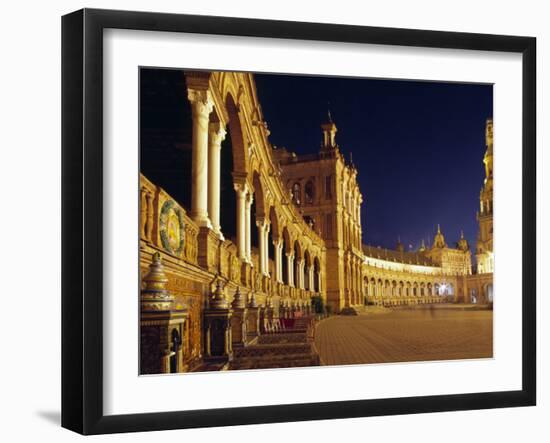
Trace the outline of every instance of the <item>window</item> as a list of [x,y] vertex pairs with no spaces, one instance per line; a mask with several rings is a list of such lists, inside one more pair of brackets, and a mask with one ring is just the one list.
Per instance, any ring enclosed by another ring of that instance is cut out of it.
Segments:
[[328,239],[332,239],[332,215],[330,214],[326,214],[325,223],[325,228],[326,238]]
[[305,188],[305,200],[306,204],[313,204],[315,196],[315,194],[314,185],[312,180],[310,180],[306,183]]
[[303,216],[304,220],[309,227],[313,230],[315,230],[315,219],[311,216]]
[[300,207],[301,203],[301,188],[300,183],[297,182],[293,184],[292,189],[292,199],[293,203]]
[[332,199],[332,176],[330,175],[325,177],[325,199]]

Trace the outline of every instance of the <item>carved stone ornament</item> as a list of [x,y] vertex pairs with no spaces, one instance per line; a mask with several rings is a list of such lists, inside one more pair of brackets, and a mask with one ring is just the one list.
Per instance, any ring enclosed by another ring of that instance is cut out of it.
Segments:
[[224,290],[221,280],[218,280],[216,284],[216,288],[211,298],[210,303],[210,309],[228,309],[228,304],[224,294]]
[[165,274],[160,255],[158,252],[153,255],[153,261],[149,268],[148,273],[144,276],[143,281],[144,286],[141,292],[141,311],[165,311],[173,309],[174,298],[168,291],[166,287],[168,280]]
[[245,307],[245,300],[242,295],[240,289],[240,287],[237,287],[237,289],[234,295],[234,299],[232,303],[232,308],[235,309],[244,309]]
[[178,256],[182,254],[184,246],[185,234],[185,227],[183,210],[172,200],[167,200],[162,207],[160,215],[159,227],[161,240],[163,248],[171,254]]

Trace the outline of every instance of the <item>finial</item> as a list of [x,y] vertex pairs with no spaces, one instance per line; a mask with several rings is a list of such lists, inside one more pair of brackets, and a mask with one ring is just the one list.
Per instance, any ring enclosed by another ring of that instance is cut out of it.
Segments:
[[222,287],[222,283],[220,279],[218,279],[216,284],[216,288],[213,295],[211,300],[210,307],[214,309],[227,309],[228,305],[224,293],[224,288]]
[[440,225],[438,222],[437,228],[437,232],[440,233],[441,233],[440,229]]
[[333,123],[331,114],[330,109],[330,103],[331,102],[327,101],[328,120],[329,123]]
[[141,291],[141,309],[145,311],[163,311],[172,309],[174,298],[166,288],[168,281],[169,281],[165,274],[160,254],[157,251],[152,258],[152,262],[147,273],[143,278],[144,287]]
[[242,296],[240,289],[240,287],[238,286],[234,295],[234,299],[232,303],[232,308],[237,309],[243,309],[245,306],[245,302]]
[[464,236],[462,228],[461,231],[461,239],[464,239]]
[[256,308],[257,306],[257,304],[254,293],[253,291],[250,291],[248,299],[248,307],[252,308]]

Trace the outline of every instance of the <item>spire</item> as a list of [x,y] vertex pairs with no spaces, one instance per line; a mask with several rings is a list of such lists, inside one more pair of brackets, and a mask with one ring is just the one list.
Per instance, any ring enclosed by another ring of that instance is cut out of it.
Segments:
[[396,249],[398,252],[404,252],[404,247],[402,243],[401,244],[400,236],[398,236],[398,240],[397,244]]
[[440,228],[440,224],[438,222],[437,229],[437,233],[440,234],[441,232]]
[[333,122],[331,113],[329,108],[327,115],[328,121],[322,124],[321,127],[323,134],[323,140],[321,146],[322,150],[333,150],[337,148],[337,145],[335,140],[335,136],[337,129],[335,123]]
[[421,245],[419,249],[419,252],[424,252],[426,249],[424,238],[423,238],[421,242]]
[[327,109],[328,113],[327,111],[328,117],[328,121],[329,123],[333,123],[331,114],[330,109],[330,108]]

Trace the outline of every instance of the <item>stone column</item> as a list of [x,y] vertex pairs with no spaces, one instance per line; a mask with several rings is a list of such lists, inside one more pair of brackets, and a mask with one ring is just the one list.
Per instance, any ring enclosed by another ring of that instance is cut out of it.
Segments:
[[305,262],[303,259],[299,259],[301,260],[298,260],[298,267],[297,265],[298,270],[297,283],[297,287],[301,289],[304,289],[304,268]]
[[264,266],[265,274],[268,278],[270,276],[269,267],[269,241],[270,223],[266,221],[265,227],[264,230],[264,243],[265,247],[264,260]]
[[289,286],[293,287],[294,285],[294,257],[292,253],[286,253],[287,261],[287,266],[289,277],[288,282]]
[[321,293],[322,289],[321,283],[322,281],[321,276],[321,272],[320,269],[318,273],[317,272],[317,277],[318,283],[317,281],[318,292]]
[[235,183],[234,186],[237,196],[237,206],[236,210],[237,214],[237,243],[238,257],[245,262],[247,258],[246,253],[245,212],[245,208],[246,204],[245,202],[247,190],[246,184]]
[[253,262],[252,261],[251,254],[251,207],[253,200],[253,194],[249,191],[246,196],[245,203],[245,226],[246,258],[249,263]]
[[275,260],[274,259],[275,265],[275,278],[277,282],[281,282],[282,280],[282,248],[283,244],[281,240],[282,239],[279,239],[272,244],[274,244]]
[[221,122],[213,122],[209,124],[208,163],[208,213],[214,230],[223,240],[223,236],[220,229],[220,158],[221,144],[225,137],[226,131]]
[[188,89],[188,98],[191,103],[192,111],[192,169],[191,173],[192,177],[192,199],[190,217],[201,227],[212,227],[208,215],[208,129],[209,115],[213,108],[213,103],[208,90],[200,90]]
[[309,273],[308,277],[309,281],[309,290],[313,293],[315,288],[314,283],[314,267],[312,264],[309,268],[308,273]]
[[259,261],[260,271],[261,275],[266,275],[267,260],[266,259],[267,245],[265,233],[267,228],[266,224],[264,220],[256,220],[256,224],[258,228],[259,244]]

